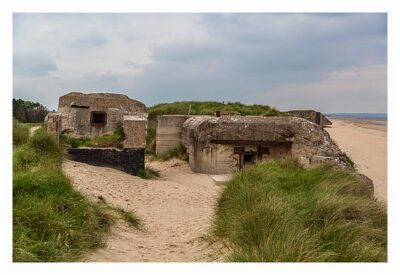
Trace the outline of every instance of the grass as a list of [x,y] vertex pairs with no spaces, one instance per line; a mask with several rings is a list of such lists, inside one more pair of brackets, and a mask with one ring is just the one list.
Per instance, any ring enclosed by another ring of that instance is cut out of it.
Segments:
[[186,151],[186,147],[181,143],[179,145],[174,148],[170,149],[164,153],[156,157],[164,161],[174,158],[177,158],[182,160],[186,160],[187,161],[188,159]]
[[343,152],[343,155],[346,160],[351,166],[354,170],[355,169],[357,168],[356,164],[350,156],[345,152]]
[[144,168],[146,169],[141,169],[137,172],[137,176],[144,179],[149,179],[158,178],[160,176],[159,172],[153,169],[149,168]]
[[14,143],[13,164],[13,261],[18,262],[46,262],[75,261],[87,251],[102,246],[107,232],[113,220],[107,209],[89,201],[81,194],[73,189],[69,179],[62,172],[61,165],[63,153],[53,137],[48,134],[42,127],[23,143]]
[[16,145],[20,145],[26,143],[29,137],[29,129],[28,127],[24,127],[21,123],[19,123],[15,120],[13,120],[13,144]]
[[115,208],[115,210],[121,217],[121,218],[127,222],[127,224],[135,228],[140,230],[143,228],[141,219],[134,213],[130,211],[128,211],[122,208],[118,207],[119,208]]
[[211,101],[206,101],[202,102],[198,101],[185,101],[181,102],[175,102],[158,104],[148,108],[148,125],[146,142],[147,140],[147,152],[155,154],[155,143],[157,120],[157,116],[162,115],[174,114],[207,115],[214,115],[215,112],[219,110],[223,114],[251,115],[272,116],[285,115],[285,114],[270,106],[257,104],[250,105],[246,105],[239,102],[227,102],[227,103]]
[[306,170],[296,160],[289,160],[258,163],[237,173],[232,180],[227,183],[218,201],[210,239],[217,241],[222,241],[230,252],[225,260],[239,262],[387,262],[387,217],[386,208],[376,201],[366,185],[359,180],[353,172],[348,172],[324,166]]
[[98,200],[101,205],[106,209],[110,211],[110,213],[114,213],[118,214],[120,218],[124,220],[128,225],[133,227],[139,230],[143,230],[144,229],[142,220],[137,216],[134,212],[123,209],[124,208],[108,205],[104,197],[102,196],[98,196]]
[[73,148],[84,147],[113,147],[122,148],[123,146],[122,144],[125,137],[124,131],[122,127],[118,127],[113,133],[104,134],[93,138],[85,137],[81,138],[77,138],[71,137],[67,135],[62,135],[61,142],[67,144]]

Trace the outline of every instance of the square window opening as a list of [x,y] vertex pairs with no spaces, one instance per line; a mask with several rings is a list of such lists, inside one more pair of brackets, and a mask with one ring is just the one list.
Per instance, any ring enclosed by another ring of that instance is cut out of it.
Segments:
[[92,112],[91,115],[91,124],[97,126],[102,126],[106,124],[107,116],[105,112]]

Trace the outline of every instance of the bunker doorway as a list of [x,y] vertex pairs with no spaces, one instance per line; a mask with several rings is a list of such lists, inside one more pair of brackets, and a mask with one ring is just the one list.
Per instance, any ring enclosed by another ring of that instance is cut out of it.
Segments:
[[253,148],[253,150],[246,150],[244,145],[239,147],[234,147],[234,154],[240,155],[238,157],[238,165],[239,169],[240,169],[246,166],[254,164],[257,160],[261,160],[263,159],[263,155],[270,154],[269,149],[268,147],[264,147],[258,146],[256,152]]

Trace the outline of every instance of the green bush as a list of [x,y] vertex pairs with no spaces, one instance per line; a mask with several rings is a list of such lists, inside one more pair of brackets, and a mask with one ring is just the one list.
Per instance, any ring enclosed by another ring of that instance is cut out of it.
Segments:
[[387,219],[386,208],[373,197],[365,184],[359,180],[353,172],[348,172],[324,166],[306,170],[294,160],[261,162],[239,172],[226,185],[218,201],[215,218],[213,222],[211,239],[222,241],[231,252],[227,257],[227,261],[250,262],[313,262],[317,261],[338,262],[387,262]]

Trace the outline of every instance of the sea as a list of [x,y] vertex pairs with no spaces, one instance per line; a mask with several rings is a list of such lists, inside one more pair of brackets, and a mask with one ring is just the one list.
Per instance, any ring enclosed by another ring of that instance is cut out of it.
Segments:
[[351,119],[370,120],[379,120],[387,122],[387,113],[326,113],[325,116],[329,118],[334,118]]

